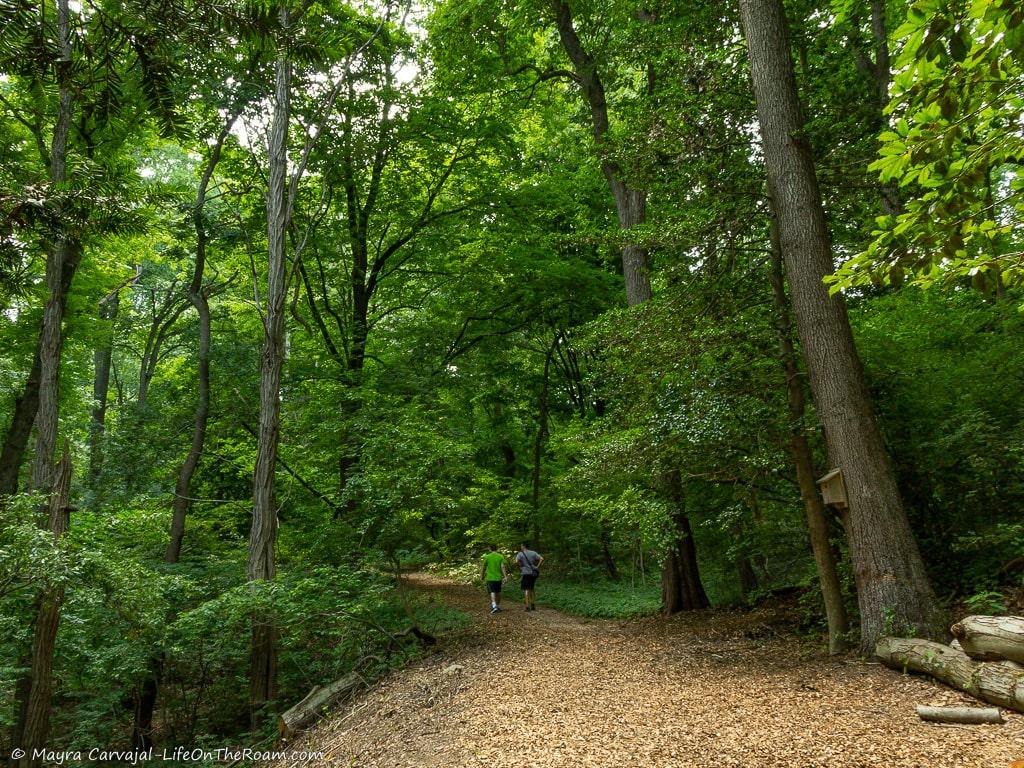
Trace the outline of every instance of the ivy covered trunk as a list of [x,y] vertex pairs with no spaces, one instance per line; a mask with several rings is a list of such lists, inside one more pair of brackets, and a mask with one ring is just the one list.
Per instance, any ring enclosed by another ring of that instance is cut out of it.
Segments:
[[842,296],[830,296],[822,279],[833,271],[831,248],[810,146],[806,139],[790,53],[788,28],[781,0],[741,0],[740,8],[749,50],[752,77],[770,194],[775,204],[782,251],[791,288],[793,307],[816,407],[823,426],[831,462],[843,472],[850,506],[847,529],[861,615],[861,638],[864,649],[872,649],[881,633],[910,631],[929,636],[939,634],[939,610],[905,512],[890,461],[873,412]]
[[[290,108],[291,65],[286,51],[280,50],[276,61],[274,110],[268,145],[269,172],[267,196],[268,244],[268,277],[260,383],[260,412],[253,492],[253,515],[248,554],[248,578],[251,583],[273,579],[275,575],[275,548],[278,522],[275,495],[275,469],[279,438],[280,384],[284,355],[284,317],[286,288],[285,241],[289,220],[287,139]],[[250,708],[252,724],[256,727],[259,711],[276,696],[276,632],[272,617],[259,608],[253,613],[250,679]],[[287,30],[289,19],[288,7],[282,7],[280,14],[282,28]]]

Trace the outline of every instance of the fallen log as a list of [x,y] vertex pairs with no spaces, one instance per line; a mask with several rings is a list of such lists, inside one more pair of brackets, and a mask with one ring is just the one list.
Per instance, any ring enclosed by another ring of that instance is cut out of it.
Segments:
[[1024,713],[1024,670],[1009,662],[981,662],[973,660],[964,653],[948,646],[927,640],[905,638],[883,637],[877,642],[875,655],[883,664],[897,670],[923,673],[986,702]]
[[291,738],[322,717],[335,705],[365,683],[360,675],[352,673],[326,686],[316,686],[301,701],[279,716],[279,733],[282,738]]
[[1024,663],[1024,617],[1014,616],[969,616],[951,626],[951,632],[957,639],[966,654],[972,658],[985,661],[1006,660]]
[[992,723],[1000,724],[1005,723],[998,708],[941,707],[934,707],[918,705],[916,709],[918,715],[922,720],[931,722],[973,724]]

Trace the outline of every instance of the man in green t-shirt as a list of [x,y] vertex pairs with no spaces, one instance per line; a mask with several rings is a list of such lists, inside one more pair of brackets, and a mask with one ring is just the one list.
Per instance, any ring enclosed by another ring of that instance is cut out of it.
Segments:
[[490,550],[483,556],[482,561],[481,579],[486,582],[487,587],[491,600],[491,614],[500,612],[501,589],[503,581],[507,576],[507,569],[504,556],[497,551],[497,545],[491,543]]

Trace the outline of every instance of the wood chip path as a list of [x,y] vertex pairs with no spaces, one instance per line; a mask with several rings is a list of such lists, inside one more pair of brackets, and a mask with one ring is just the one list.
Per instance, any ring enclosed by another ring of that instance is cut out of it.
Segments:
[[[519,604],[507,603],[504,612],[490,617],[482,590],[416,574],[409,582],[480,618],[433,655],[392,676],[282,749],[324,751],[326,765],[366,768],[496,766],[503,768],[613,768],[640,767],[719,768],[730,766],[805,768],[1006,768],[1012,760],[1024,759],[1024,715],[1005,713],[1005,725],[947,726],[923,723],[915,715],[915,705],[977,705],[973,699],[936,684],[854,659],[835,660],[811,651],[759,614],[705,611],[664,620],[615,621],[579,619],[543,607],[543,585],[539,585],[540,609],[527,614]],[[273,768],[309,768],[310,762],[280,761]]]

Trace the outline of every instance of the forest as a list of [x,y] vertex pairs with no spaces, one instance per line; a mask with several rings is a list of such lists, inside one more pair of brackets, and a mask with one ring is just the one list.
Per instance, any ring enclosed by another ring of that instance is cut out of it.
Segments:
[[281,714],[311,690],[354,673],[371,682],[406,666],[448,633],[488,618],[481,584],[478,617],[405,582],[403,572],[473,580],[491,543],[509,553],[526,540],[546,558],[538,600],[573,614],[668,622],[786,602],[796,640],[823,659],[871,657],[880,638],[948,639],[949,624],[968,615],[1024,614],[1024,10],[1016,0],[732,0],[716,3],[645,0],[0,0],[0,752],[13,767],[45,764],[33,750],[271,743]]

